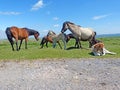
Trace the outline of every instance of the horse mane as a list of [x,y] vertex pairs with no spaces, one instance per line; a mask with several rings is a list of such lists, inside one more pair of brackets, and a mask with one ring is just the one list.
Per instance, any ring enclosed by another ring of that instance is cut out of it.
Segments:
[[25,28],[21,28],[27,30],[29,34],[30,35],[34,35],[32,34],[38,33],[39,35],[39,32],[35,30],[29,28],[23,27]]
[[74,23],[69,21],[66,21],[62,24],[67,24],[68,23],[76,25]]
[[[73,25],[77,25],[75,23],[68,21],[67,21],[63,23],[63,25],[68,24],[68,23]],[[76,26],[80,27],[82,26],[78,25]]]

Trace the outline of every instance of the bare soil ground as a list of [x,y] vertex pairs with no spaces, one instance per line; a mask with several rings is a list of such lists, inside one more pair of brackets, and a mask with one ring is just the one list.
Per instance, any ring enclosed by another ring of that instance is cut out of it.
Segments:
[[7,61],[8,62],[2,61],[0,63],[0,90],[120,90],[120,59],[94,59],[90,58],[92,59],[62,59],[58,60],[54,59],[43,60],[27,61],[28,60],[22,61],[15,61],[17,62]]

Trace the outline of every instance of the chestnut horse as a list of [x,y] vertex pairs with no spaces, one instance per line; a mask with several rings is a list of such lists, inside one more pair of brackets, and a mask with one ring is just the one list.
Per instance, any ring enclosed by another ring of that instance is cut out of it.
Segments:
[[[39,32],[38,31],[27,28],[19,28],[15,26],[10,27],[6,28],[6,31],[5,31],[8,39],[12,47],[13,52],[14,50],[14,48],[13,43],[14,45],[13,37],[15,39],[16,43],[16,49],[17,51],[20,50],[21,46],[23,40],[25,39],[25,49],[27,49],[27,44],[28,38],[30,35],[34,35],[35,38],[38,42]],[[19,49],[18,47],[18,40],[22,40],[20,42]]]
[[95,44],[94,44],[91,49],[93,54],[95,55],[93,56],[101,56],[106,54],[110,54],[113,55],[117,53],[112,52],[109,51],[105,48],[104,43],[100,42]]

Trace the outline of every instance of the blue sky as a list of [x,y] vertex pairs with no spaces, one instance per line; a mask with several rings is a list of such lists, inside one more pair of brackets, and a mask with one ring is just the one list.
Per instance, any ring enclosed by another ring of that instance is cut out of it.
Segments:
[[97,33],[98,34],[109,34],[120,33],[120,0],[0,0],[0,34],[1,34],[0,38],[6,38],[5,31],[6,28],[11,26],[24,27],[32,28],[39,31],[41,36],[43,36],[47,34],[48,30],[52,30],[57,33],[59,33],[61,30],[63,22],[68,21],[74,22],[74,23],[82,26],[83,27],[88,27],[94,29]]

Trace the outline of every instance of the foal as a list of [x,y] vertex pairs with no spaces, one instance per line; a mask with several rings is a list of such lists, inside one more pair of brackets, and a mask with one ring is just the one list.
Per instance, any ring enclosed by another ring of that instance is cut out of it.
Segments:
[[[52,36],[53,38],[56,34],[56,33],[50,30],[47,35],[43,37],[40,44],[42,49],[45,43],[46,43],[46,47],[48,47],[48,42],[53,43]],[[58,44],[61,49],[62,49],[61,45],[59,41],[57,41]]]
[[79,42],[79,40],[75,38],[73,34],[71,33],[69,34],[67,34],[66,37],[66,43],[68,43],[68,42],[71,38],[75,39],[75,47],[79,48],[80,47]]
[[66,34],[62,33],[60,33],[60,34],[52,36],[53,44],[53,48],[55,48],[56,44],[57,41],[62,40],[64,44],[64,49],[66,49]]
[[[48,42],[53,43],[52,36],[44,36],[41,41],[40,46],[41,44],[41,48],[43,48],[43,47],[46,42],[46,47],[48,47]],[[61,45],[59,41],[57,41],[58,44],[61,49],[62,49]]]
[[96,56],[100,56],[104,55],[108,53],[109,54],[116,54],[116,53],[108,51],[109,50],[105,49],[105,47],[103,43],[100,42],[95,44],[92,46],[92,51],[95,57]]

